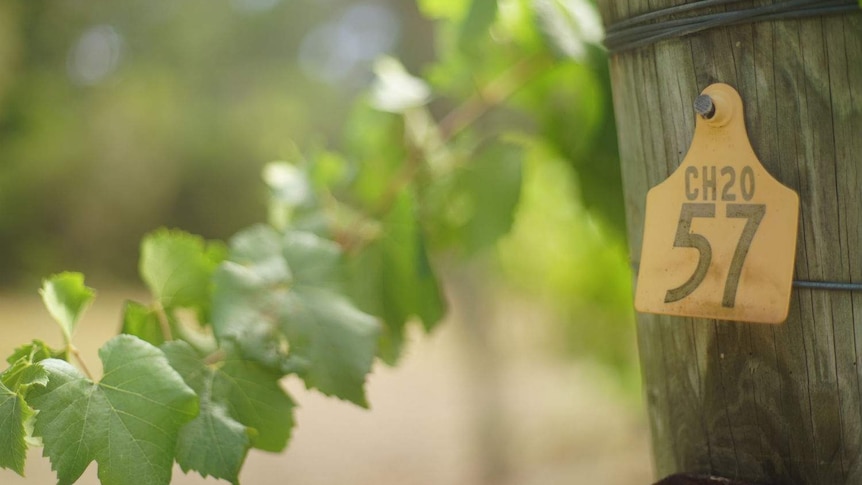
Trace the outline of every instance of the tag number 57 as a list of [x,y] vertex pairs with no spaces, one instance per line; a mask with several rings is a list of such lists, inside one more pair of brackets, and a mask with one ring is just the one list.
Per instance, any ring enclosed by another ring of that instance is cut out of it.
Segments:
[[[693,218],[715,218],[715,203],[683,203],[673,247],[694,248],[699,252],[698,262],[694,271],[687,281],[680,286],[666,291],[665,303],[676,302],[688,296],[698,288],[705,278],[712,260],[712,247],[705,236],[690,231]],[[741,271],[754,236],[766,212],[766,206],[762,204],[726,204],[726,218],[743,218],[747,219],[728,269],[721,306],[729,308],[734,307]]]

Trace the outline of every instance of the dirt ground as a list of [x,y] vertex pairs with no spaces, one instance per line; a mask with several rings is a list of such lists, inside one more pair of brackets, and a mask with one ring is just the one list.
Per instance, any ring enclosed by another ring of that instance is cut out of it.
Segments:
[[[243,484],[350,485],[649,485],[652,481],[647,428],[638,405],[623,401],[617,391],[589,366],[549,356],[532,345],[541,329],[535,322],[542,317],[522,308],[505,310],[511,317],[490,332],[499,357],[492,369],[478,365],[456,315],[429,336],[415,335],[402,364],[395,369],[377,366],[367,385],[371,411],[306,391],[298,380],[287,379],[284,384],[301,407],[296,411],[298,425],[288,449],[282,455],[251,451],[240,478]],[[34,291],[31,295],[0,295],[0,351],[5,355],[34,336],[58,345],[60,338]],[[139,291],[101,293],[80,325],[76,339],[92,369],[99,367],[96,348],[116,332],[122,300],[139,295]],[[26,479],[0,469],[0,485],[25,485],[57,483],[39,448],[30,452]],[[186,476],[177,468],[174,474],[174,484],[225,483],[191,474]],[[96,467],[93,463],[78,483],[97,485]]]

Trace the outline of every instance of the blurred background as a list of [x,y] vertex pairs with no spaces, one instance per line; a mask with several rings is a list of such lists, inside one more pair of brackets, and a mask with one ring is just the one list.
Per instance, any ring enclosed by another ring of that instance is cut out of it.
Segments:
[[[270,160],[337,159],[361,166],[371,154],[401,152],[410,120],[397,93],[379,98],[389,55],[421,89],[423,125],[438,128],[446,149],[470,160],[485,140],[508,135],[521,146],[517,175],[510,179],[476,177],[490,195],[483,200],[435,200],[431,185],[429,241],[451,312],[432,335],[409,334],[410,345],[397,367],[378,365],[368,385],[370,412],[305,391],[297,380],[285,383],[300,405],[296,434],[284,455],[252,451],[241,477],[244,483],[493,485],[587,483],[643,485],[651,482],[647,429],[641,403],[627,251],[610,89],[600,21],[587,0],[111,0],[4,0],[0,5],[0,306],[3,352],[37,337],[56,344],[60,339],[35,294],[42,277],[63,270],[83,271],[100,295],[78,332],[78,344],[93,362],[96,348],[117,331],[122,300],[140,295],[136,263],[141,236],[161,226],[175,227],[213,239],[226,239],[242,228],[267,218],[267,194],[260,172]],[[27,480],[0,470],[0,483],[52,483],[50,465],[31,450]],[[483,220],[484,207],[511,205],[510,214]],[[175,483],[212,483],[177,471]],[[93,466],[80,483],[96,483]]]

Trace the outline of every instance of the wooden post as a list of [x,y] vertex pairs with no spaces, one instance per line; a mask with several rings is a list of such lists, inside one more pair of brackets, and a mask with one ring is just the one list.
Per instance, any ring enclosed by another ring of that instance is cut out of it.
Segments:
[[[756,153],[770,173],[800,194],[801,212],[795,273],[797,279],[862,283],[862,14],[764,22],[709,30],[687,37],[667,40],[635,50],[611,55],[610,61],[624,185],[631,258],[636,264],[640,254],[646,190],[664,180],[680,163],[692,138],[695,116],[691,102],[708,85],[720,81],[734,86],[743,97],[747,129]],[[789,319],[783,325],[749,324],[643,314],[638,316],[639,349],[652,434],[656,473],[660,478],[677,472],[708,473],[752,483],[775,484],[862,484],[862,292],[793,290]],[[606,24],[683,2],[676,0],[599,0]],[[756,2],[740,2],[727,8],[745,8]]]

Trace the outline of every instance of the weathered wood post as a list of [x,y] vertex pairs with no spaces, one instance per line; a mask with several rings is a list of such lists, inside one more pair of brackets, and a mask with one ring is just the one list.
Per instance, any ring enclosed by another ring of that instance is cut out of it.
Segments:
[[[817,12],[795,18],[715,26],[688,36],[678,36],[611,54],[610,61],[626,203],[631,259],[636,266],[641,251],[646,191],[665,179],[679,165],[692,139],[695,118],[692,103],[702,89],[718,81],[737,88],[744,102],[746,125],[754,150],[772,176],[798,192],[801,203],[795,275],[796,280],[862,283],[862,14],[846,11],[840,14]],[[775,484],[862,484],[862,292],[794,288],[787,321],[781,325],[753,324],[642,314],[638,316],[639,349],[652,434],[656,472],[659,478],[679,472],[712,474],[752,483]],[[692,2],[683,0],[598,0],[607,26],[640,14]],[[717,10],[731,12],[780,2],[764,0],[728,2]],[[670,18],[684,18],[710,11],[681,12]]]

